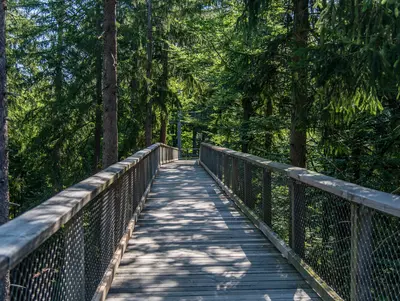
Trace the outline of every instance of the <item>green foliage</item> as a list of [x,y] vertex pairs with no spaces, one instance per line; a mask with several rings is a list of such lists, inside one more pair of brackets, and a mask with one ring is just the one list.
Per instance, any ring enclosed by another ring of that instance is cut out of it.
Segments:
[[[282,0],[210,1],[188,0],[153,1],[153,67],[151,80],[146,78],[146,25],[146,2],[141,0],[118,2],[118,63],[119,135],[120,158],[125,157],[144,146],[145,101],[143,97],[147,82],[151,85],[150,96],[154,105],[152,118],[154,142],[160,140],[163,115],[167,126],[167,142],[176,145],[178,114],[182,112],[183,148],[199,147],[199,143],[204,140],[236,149],[245,149],[250,152],[276,161],[289,162],[289,139],[292,105],[297,70],[306,70],[309,84],[306,93],[310,101],[307,119],[309,168],[365,185],[390,192],[399,192],[400,78],[400,33],[399,2],[394,0],[318,1],[309,10],[311,30],[306,47],[295,48],[293,42],[293,25],[291,3]],[[101,1],[10,0],[9,5],[8,28],[8,75],[10,134],[10,185],[11,201],[22,205],[22,211],[42,201],[56,192],[86,177],[95,172],[95,131],[100,125],[95,113],[99,108],[98,75],[102,72],[97,63],[102,54],[102,5]]]

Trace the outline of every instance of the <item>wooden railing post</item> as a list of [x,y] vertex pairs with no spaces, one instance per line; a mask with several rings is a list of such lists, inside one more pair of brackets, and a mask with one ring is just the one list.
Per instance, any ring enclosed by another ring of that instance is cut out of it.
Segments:
[[373,300],[370,284],[372,281],[372,268],[373,262],[372,258],[373,252],[373,245],[372,210],[362,205],[352,204],[351,209],[351,296],[350,301],[369,301]]
[[263,210],[263,219],[266,224],[271,227],[272,225],[272,192],[271,177],[271,173],[268,169],[264,169],[263,172],[262,194]]
[[219,152],[216,154],[217,158],[217,176],[221,181],[222,179],[222,172],[223,158],[222,154]]
[[289,185],[291,209],[291,220],[290,229],[291,233],[290,238],[290,245],[293,250],[302,258],[304,257],[305,239],[305,227],[304,222],[306,211],[305,186],[295,180],[291,179],[289,181]]
[[238,160],[236,157],[232,157],[232,168],[231,177],[231,181],[230,181],[232,186],[231,187],[232,191],[236,194],[238,193],[238,182],[237,184],[238,176]]
[[251,164],[245,161],[244,162],[244,200],[243,200],[247,206],[251,209],[253,209],[254,205],[254,199],[252,196],[252,175]]
[[224,160],[223,175],[224,173],[223,180],[224,182],[227,187],[230,187],[230,183],[229,166],[229,156],[226,154],[224,154]]

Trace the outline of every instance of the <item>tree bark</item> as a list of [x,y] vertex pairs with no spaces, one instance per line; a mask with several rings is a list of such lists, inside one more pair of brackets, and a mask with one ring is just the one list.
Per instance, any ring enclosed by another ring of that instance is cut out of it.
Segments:
[[161,121],[160,138],[160,142],[166,144],[167,136],[167,121],[168,123],[167,115],[162,113],[161,114]]
[[145,93],[146,111],[145,134],[145,138],[146,146],[150,146],[152,142],[152,102],[150,93],[152,70],[153,35],[152,32],[152,0],[147,0],[147,54],[146,87]]
[[117,113],[117,40],[116,17],[116,0],[104,0],[104,21],[103,25],[104,37],[104,50],[103,59],[104,63],[103,110],[103,169],[118,161],[118,136]]
[[[270,127],[268,127],[266,132],[265,135],[265,150],[267,153],[267,155],[269,155],[272,149],[273,136],[272,131],[274,130]],[[266,118],[270,118],[271,117],[273,112],[273,108],[272,99],[268,98],[266,101],[265,116]]]
[[193,153],[195,152],[195,148],[196,149],[198,144],[197,143],[197,129],[196,125],[193,126],[192,135],[192,143]]
[[293,90],[290,139],[290,156],[292,165],[300,167],[306,167],[306,147],[308,118],[309,102],[307,89],[308,85],[308,79],[307,68],[303,67],[307,64],[305,62],[307,58],[304,50],[307,46],[309,27],[309,15],[308,8],[309,0],[293,0],[294,14],[294,40],[295,44],[293,62],[294,60],[293,81]]
[[[95,118],[94,141],[94,156],[93,169],[95,172],[101,170],[101,146],[102,124],[102,70],[102,63],[101,40],[98,40],[96,47],[96,61],[95,65],[96,81],[96,85],[94,97],[95,113]],[[102,33],[102,26],[101,5],[102,4],[98,3],[97,18],[97,34],[100,36]]]
[[[8,174],[9,170],[8,149],[8,145],[7,104],[6,86],[7,82],[6,75],[6,16],[7,2],[3,0],[0,6],[0,225],[1,225],[7,222],[9,217],[9,191]],[[9,284],[9,275],[0,280],[0,300],[8,300]]]
[[[57,52],[56,57],[55,76],[54,83],[56,103],[60,105],[64,102],[63,87],[63,59],[64,25],[65,7],[63,2],[56,10],[55,12],[57,27]],[[52,164],[53,174],[52,178],[53,184],[53,191],[56,193],[62,190],[63,186],[62,167],[61,161],[62,153],[61,153],[63,142],[61,137],[59,137],[53,147],[52,156]]]
[[165,29],[163,36],[164,36],[164,40],[161,58],[162,62],[163,69],[161,77],[160,98],[160,103],[162,104],[161,121],[160,138],[160,142],[165,143],[166,145],[167,134],[168,118],[167,103],[166,105],[167,100],[168,90],[169,66],[169,57],[168,53],[169,49],[169,45],[166,39],[168,38],[168,34]]
[[251,98],[246,96],[242,99],[243,117],[242,133],[241,137],[242,143],[242,152],[244,153],[248,153],[249,151],[249,144],[251,139],[251,135],[249,133],[250,118],[253,114],[253,109],[251,101]]

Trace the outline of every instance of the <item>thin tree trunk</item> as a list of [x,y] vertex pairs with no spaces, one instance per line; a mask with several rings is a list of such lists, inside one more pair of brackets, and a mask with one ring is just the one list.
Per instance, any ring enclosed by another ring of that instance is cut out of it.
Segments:
[[[268,128],[265,134],[265,149],[267,153],[267,155],[269,155],[272,149],[273,136],[272,133],[272,127]],[[265,117],[268,118],[272,117],[273,109],[272,99],[268,98],[266,101]]]
[[[96,75],[96,90],[94,96],[94,103],[96,111],[95,114],[95,122],[94,145],[94,160],[93,165],[94,171],[97,171],[101,169],[101,146],[102,124],[102,75],[102,60],[101,43],[99,39],[96,48],[96,65],[95,69]],[[97,34],[100,36],[102,32],[102,23],[101,8],[100,3],[98,3],[97,18]]]
[[[6,80],[6,21],[6,16],[7,2],[3,0],[0,6],[0,225],[1,225],[7,222],[9,217],[9,194],[8,171],[9,167],[8,152],[8,138],[7,115]],[[9,275],[0,280],[0,300],[8,300],[9,283]]]
[[153,48],[152,19],[152,0],[147,0],[147,54],[146,87],[145,93],[146,111],[145,134],[145,138],[146,146],[150,146],[152,142],[152,102],[150,94],[150,88],[151,84],[150,84],[152,73],[152,62]]
[[167,136],[167,123],[168,119],[167,118],[167,114],[161,113],[161,121],[160,138],[160,142],[166,144]]
[[194,154],[196,147],[197,149],[197,128],[198,127],[194,126],[192,132],[192,144],[193,152]]
[[294,61],[295,68],[293,72],[293,97],[291,123],[290,144],[290,156],[292,165],[300,167],[306,167],[306,148],[309,102],[307,90],[308,82],[307,68],[304,67],[305,64],[298,63],[306,60],[306,55],[304,54],[304,50],[307,46],[308,35],[309,31],[309,25],[308,0],[293,0],[294,14],[294,40],[295,44],[293,61]]
[[169,55],[168,57],[169,45],[166,40],[168,35],[165,30],[164,35],[165,40],[163,46],[161,60],[162,60],[163,72],[161,77],[160,98],[160,102],[162,105],[164,112],[161,112],[161,119],[160,140],[162,143],[166,143],[167,135],[168,117],[167,106],[166,102],[167,102],[168,87],[169,67]]
[[242,152],[247,153],[249,152],[249,144],[251,139],[251,135],[249,134],[250,126],[249,128],[250,122],[250,118],[253,113],[253,109],[251,101],[251,98],[245,96],[242,100],[243,115],[242,136],[241,134],[242,144]]
[[[64,22],[65,8],[64,4],[61,4],[54,14],[56,14],[57,30],[57,52],[56,57],[55,78],[54,82],[56,103],[60,105],[64,102],[63,91],[63,71],[62,67],[63,63],[63,44]],[[62,190],[63,186],[62,169],[61,160],[62,138],[61,136],[54,145],[52,153],[53,184],[53,191],[57,193]]]
[[116,0],[104,0],[104,21],[103,25],[104,37],[104,48],[103,61],[104,61],[103,102],[103,169],[118,161],[118,136],[117,113],[117,41],[116,18]]

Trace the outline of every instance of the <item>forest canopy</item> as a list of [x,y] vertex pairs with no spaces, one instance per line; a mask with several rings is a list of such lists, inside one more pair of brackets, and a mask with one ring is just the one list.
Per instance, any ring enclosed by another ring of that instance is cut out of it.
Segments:
[[[152,143],[159,141],[178,146],[178,121],[182,123],[182,149],[199,148],[200,142],[205,141],[285,163],[290,163],[362,185],[392,193],[400,193],[400,3],[396,0],[352,0],[340,1],[318,0],[162,0],[120,0],[117,4],[117,46],[118,158],[122,159]],[[104,34],[103,23],[105,19],[102,0],[9,0],[7,12],[7,81],[9,121],[10,201],[20,205],[19,212],[23,212],[61,190],[89,176],[101,168],[104,77],[103,54]]]

